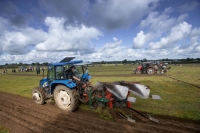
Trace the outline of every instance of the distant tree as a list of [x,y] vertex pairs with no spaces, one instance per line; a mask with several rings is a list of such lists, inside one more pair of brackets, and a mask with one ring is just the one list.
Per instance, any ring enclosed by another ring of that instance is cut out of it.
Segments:
[[38,62],[36,62],[35,65],[39,66],[41,64]]
[[143,62],[146,62],[148,60],[145,58],[144,57]]
[[43,61],[42,66],[47,66],[48,64],[48,62],[44,62]]
[[37,64],[35,63],[31,63],[32,66],[35,66]]
[[186,60],[186,61],[190,61],[190,60],[189,56]]
[[106,62],[105,61],[101,61],[101,64],[105,64]]
[[127,62],[127,60],[125,58],[122,62],[122,64],[126,64]]
[[18,66],[22,66],[24,64],[20,62],[19,62]]

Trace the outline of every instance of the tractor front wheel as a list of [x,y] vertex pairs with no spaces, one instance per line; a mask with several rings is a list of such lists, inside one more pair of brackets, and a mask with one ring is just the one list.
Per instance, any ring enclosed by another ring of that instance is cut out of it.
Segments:
[[154,74],[154,72],[155,72],[153,68],[148,68],[147,70],[147,74]]
[[44,90],[40,87],[35,87],[32,91],[32,97],[35,103],[40,104],[41,104],[41,105],[45,103],[45,99],[46,99]]
[[54,99],[56,103],[56,104],[60,109],[70,111],[74,111],[78,108],[79,104],[79,97],[77,91],[74,89],[70,89],[67,87],[63,85],[59,85],[55,88],[54,93]]

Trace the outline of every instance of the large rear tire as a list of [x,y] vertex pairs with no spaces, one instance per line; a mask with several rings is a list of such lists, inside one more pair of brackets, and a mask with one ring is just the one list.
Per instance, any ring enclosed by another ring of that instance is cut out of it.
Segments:
[[40,87],[35,87],[32,91],[32,97],[35,103],[43,105],[44,104],[46,99],[44,90]]
[[77,110],[77,109],[79,105],[79,97],[77,91],[74,89],[70,89],[67,87],[63,85],[60,85],[56,86],[56,87],[54,91],[54,99],[57,106],[62,110],[70,111],[74,111]]

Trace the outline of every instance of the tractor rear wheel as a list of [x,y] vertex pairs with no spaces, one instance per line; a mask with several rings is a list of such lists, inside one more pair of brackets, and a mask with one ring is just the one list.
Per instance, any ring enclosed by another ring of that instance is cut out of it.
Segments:
[[147,70],[147,74],[154,74],[154,72],[155,72],[153,68],[148,68]]
[[79,97],[77,91],[74,89],[70,89],[67,87],[63,85],[59,85],[55,88],[54,93],[54,99],[56,103],[56,104],[60,109],[70,111],[74,111],[78,108],[79,104]]
[[41,104],[41,105],[45,103],[45,99],[46,99],[44,90],[40,87],[35,87],[32,91],[32,97],[35,103],[40,104]]

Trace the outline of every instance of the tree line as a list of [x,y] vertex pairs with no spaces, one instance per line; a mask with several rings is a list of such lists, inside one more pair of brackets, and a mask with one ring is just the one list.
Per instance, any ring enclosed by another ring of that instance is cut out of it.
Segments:
[[[4,65],[0,65],[0,69],[7,68],[18,68],[24,66],[22,67],[34,66],[32,67],[37,66],[46,66],[50,63],[46,62],[41,63],[37,62],[29,64],[20,62],[18,63],[10,63],[12,64],[7,63]],[[196,63],[200,63],[200,58],[189,58],[189,57],[185,59],[167,59],[169,58],[158,60],[149,60],[152,61],[158,61],[165,62],[163,61],[170,62],[172,64],[183,64]],[[125,59],[121,61],[105,61],[95,62],[91,62],[94,64],[134,64],[136,63],[150,61],[145,58],[141,59],[135,60],[129,60]]]

